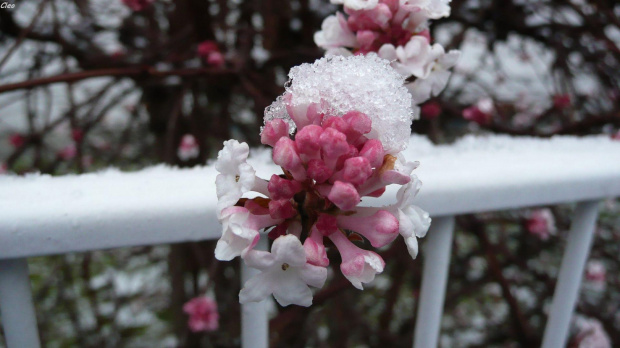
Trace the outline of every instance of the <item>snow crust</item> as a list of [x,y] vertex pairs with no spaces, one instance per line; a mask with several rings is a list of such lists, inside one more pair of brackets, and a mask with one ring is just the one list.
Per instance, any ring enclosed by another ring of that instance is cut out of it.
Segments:
[[[350,111],[356,110],[364,113],[371,118],[373,131],[369,137],[381,140],[385,149],[392,153],[396,153],[407,146],[412,121],[415,113],[411,107],[412,100],[407,88],[403,86],[404,78],[390,66],[390,62],[373,54],[348,57],[334,56],[320,59],[311,64],[302,64],[291,69],[285,92],[293,95],[292,102],[294,106],[307,105],[316,103],[320,105],[320,111],[329,116],[341,116]],[[278,118],[286,120],[293,131],[295,125],[287,113],[284,99],[281,95],[265,112],[265,122]]]
[[[114,169],[91,174],[57,177],[35,174],[22,177],[0,174],[0,259],[5,258],[139,245],[158,244],[219,238],[221,231],[216,215],[215,168],[210,164],[203,167],[181,169],[160,165],[135,172],[123,173]],[[416,203],[433,216],[458,214],[570,202],[620,196],[620,142],[603,137],[559,137],[551,139],[517,138],[502,136],[477,137],[467,136],[451,145],[434,146],[425,137],[412,137],[404,154],[407,159],[420,161],[420,167],[414,171],[422,181],[423,185]],[[256,149],[251,152],[249,162],[256,170],[258,176],[268,178],[274,173],[281,174],[281,169],[271,163],[269,149]],[[393,184],[381,198],[363,198],[363,205],[394,204],[397,188]]]

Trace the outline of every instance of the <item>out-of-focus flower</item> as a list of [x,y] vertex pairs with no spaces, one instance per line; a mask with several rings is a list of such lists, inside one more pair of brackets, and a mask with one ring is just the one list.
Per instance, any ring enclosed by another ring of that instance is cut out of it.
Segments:
[[71,130],[71,136],[74,142],[78,143],[82,141],[84,136],[84,131],[78,128],[75,128]]
[[194,136],[190,134],[187,134],[182,137],[181,141],[177,150],[177,156],[183,161],[187,161],[196,158],[199,154],[200,151],[199,146]]
[[526,221],[526,225],[529,232],[542,240],[547,240],[550,236],[555,234],[557,231],[555,224],[555,220],[552,213],[550,209],[536,209],[538,210],[531,211]]
[[77,151],[75,144],[69,144],[60,150],[57,155],[61,159],[67,161],[72,159],[76,157]]
[[325,49],[327,56],[376,53],[381,57],[390,61],[393,67],[406,78],[416,79],[406,85],[413,96],[414,105],[420,104],[437,95],[446,87],[451,74],[450,70],[456,65],[460,52],[454,50],[446,53],[443,46],[432,43],[427,21],[449,16],[450,12],[449,0],[331,0],[335,4],[342,4],[347,17],[341,12],[326,18],[322,25],[322,30],[316,33],[314,38],[317,45]]
[[571,97],[569,94],[559,94],[553,96],[553,100],[554,106],[557,109],[562,110],[567,108],[570,107],[572,102]]
[[600,261],[596,260],[592,260],[587,263],[585,277],[587,281],[594,283],[600,283],[604,284],[606,281],[606,269],[605,264]]
[[435,101],[431,101],[424,104],[421,108],[421,116],[427,119],[433,119],[437,117],[441,114],[442,110],[441,104],[440,103]]
[[620,130],[619,130],[614,134],[613,134],[611,138],[614,140],[620,140]]
[[134,11],[141,11],[145,9],[151,5],[154,1],[155,0],[122,0],[125,5]]
[[[402,234],[412,257],[417,255],[417,238],[423,237],[430,223],[429,215],[411,203],[421,184],[412,173],[419,163],[406,161],[401,151],[408,143],[411,118],[411,96],[403,85],[403,77],[391,68],[388,62],[374,56],[325,58],[293,69],[284,95],[267,109],[261,136],[261,143],[273,147],[272,161],[282,168],[283,175],[273,174],[268,182],[251,174],[254,181],[241,187],[243,166],[247,159],[248,147],[233,140],[226,141],[215,166],[223,178],[216,181],[219,203],[224,208],[219,215],[224,226],[223,234],[216,248],[216,258],[226,261],[240,255],[249,266],[263,271],[247,282],[240,294],[240,302],[260,301],[272,294],[282,306],[293,304],[308,306],[312,303],[312,294],[308,286],[322,287],[329,263],[324,238],[330,239],[341,254],[342,260],[340,268],[344,276],[359,289],[383,271],[385,263],[375,252],[359,248],[351,240],[366,238],[374,248],[384,247]],[[390,184],[405,185],[399,192],[397,205],[385,207],[358,207],[364,196],[380,197]],[[269,230],[268,237],[275,239],[271,252],[254,250],[262,229]],[[240,198],[251,188],[267,197]],[[295,128],[294,136],[288,131]]]
[[601,322],[596,319],[592,318],[577,317],[575,320],[575,325],[578,331],[571,343],[571,347],[584,348],[611,348],[611,342]]
[[216,42],[209,40],[207,40],[200,43],[197,50],[200,57],[206,62],[210,65],[215,66],[222,66],[225,62],[224,56],[220,51],[218,47]]
[[205,296],[201,296],[192,299],[183,305],[183,311],[189,315],[188,325],[191,331],[196,332],[208,332],[217,330],[219,326],[219,314],[217,304],[214,299]]
[[24,145],[25,141],[25,139],[23,135],[16,133],[15,133],[9,136],[9,142],[14,148],[18,148]]
[[463,110],[463,117],[468,120],[483,125],[489,124],[491,122],[495,109],[493,102],[490,98],[482,98],[474,105],[467,108]]
[[2,162],[1,164],[0,162],[0,174],[6,174],[8,171],[8,167],[6,163]]

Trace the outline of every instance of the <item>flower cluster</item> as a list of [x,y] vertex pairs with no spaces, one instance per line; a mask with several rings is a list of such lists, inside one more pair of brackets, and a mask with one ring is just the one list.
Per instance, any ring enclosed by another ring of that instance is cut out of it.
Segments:
[[553,214],[550,209],[538,209],[530,212],[526,220],[526,226],[528,231],[533,235],[537,237],[542,240],[547,240],[551,235],[555,235],[557,231]]
[[200,57],[209,65],[215,66],[217,67],[221,66],[225,64],[225,60],[224,56],[221,52],[216,42],[209,40],[207,40],[202,42],[198,45],[197,52]]
[[219,324],[219,313],[217,307],[217,303],[210,297],[201,296],[192,299],[183,305],[183,311],[189,316],[188,325],[191,331],[196,332],[206,331],[206,332],[218,330]]
[[[216,247],[215,255],[218,260],[230,260],[240,255],[246,264],[262,271],[247,282],[240,293],[240,302],[260,301],[272,294],[282,306],[292,304],[307,306],[312,305],[312,293],[309,287],[322,287],[326,279],[329,260],[326,249],[333,247],[339,251],[341,261],[340,271],[358,290],[384,270],[385,262],[377,253],[360,247],[355,242],[366,240],[375,248],[383,247],[402,235],[412,257],[416,257],[418,250],[417,238],[424,236],[430,224],[429,215],[411,202],[422,185],[412,172],[419,163],[406,161],[400,152],[408,142],[408,136],[402,137],[399,128],[405,126],[408,132],[412,120],[411,97],[402,84],[403,78],[390,67],[389,62],[374,56],[326,58],[292,69],[286,93],[266,110],[265,124],[261,133],[261,142],[273,148],[272,161],[282,168],[282,174],[274,174],[267,180],[257,177],[254,168],[248,162],[249,146],[234,140],[226,141],[215,165],[220,174],[216,178],[219,218],[223,226],[223,234]],[[396,204],[380,207],[359,206],[364,197],[380,197],[391,184],[400,185]],[[253,249],[260,239],[267,237],[274,240],[270,252]],[[254,198],[242,197],[251,190],[261,195]],[[394,124],[385,119],[385,114],[397,120]]]
[[332,3],[344,5],[344,14],[340,12],[325,19],[319,32],[315,33],[314,40],[317,45],[327,50],[327,55],[338,55],[365,54],[375,51],[381,57],[391,61],[394,68],[410,81],[406,85],[413,97],[414,105],[420,104],[444,90],[450,76],[450,69],[456,65],[460,52],[455,50],[447,52],[439,43],[431,44],[431,36],[428,27],[429,20],[450,16],[449,0],[331,0]]

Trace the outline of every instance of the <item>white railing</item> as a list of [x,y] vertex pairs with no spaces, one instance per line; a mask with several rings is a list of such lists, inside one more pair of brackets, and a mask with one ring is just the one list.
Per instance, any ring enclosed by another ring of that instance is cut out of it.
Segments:
[[[423,248],[423,275],[417,318],[415,331],[414,348],[437,347],[450,257],[455,215],[563,203],[578,202],[563,259],[543,341],[543,348],[564,347],[596,221],[598,200],[620,196],[620,143],[601,138],[539,140],[494,137],[490,138],[467,138],[452,146],[432,146],[423,139],[413,138],[405,156],[423,163],[416,173],[424,183],[418,202],[434,219]],[[215,171],[211,166],[182,170],[160,166],[133,173],[110,172],[53,178],[41,176],[17,177],[0,177],[0,310],[8,348],[40,347],[28,275],[27,257],[142,245],[163,244],[219,238],[220,232],[215,213]],[[268,319],[264,303],[244,305],[242,311],[243,347],[268,347]],[[265,164],[267,153],[257,153],[253,162],[259,176],[267,178],[279,168]],[[369,200],[374,204],[390,204],[395,192],[389,189],[383,198]],[[244,268],[241,276],[246,279],[253,270]]]

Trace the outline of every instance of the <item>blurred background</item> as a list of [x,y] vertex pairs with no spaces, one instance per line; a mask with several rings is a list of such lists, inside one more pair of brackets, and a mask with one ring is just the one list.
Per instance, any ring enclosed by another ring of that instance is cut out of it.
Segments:
[[[16,0],[0,10],[0,174],[38,172],[57,175],[91,172],[112,166],[128,171],[159,163],[185,167],[200,165],[215,157],[224,140],[234,138],[258,147],[264,109],[282,93],[290,67],[322,57],[312,38],[325,17],[339,9],[327,0]],[[433,22],[431,29],[434,41],[464,52],[445,92],[422,106],[422,118],[412,124],[412,132],[427,135],[434,143],[448,143],[462,135],[490,133],[540,137],[598,134],[620,140],[620,3],[610,0],[453,0],[451,17]],[[35,258],[30,264],[41,337],[47,347],[239,347],[239,261],[219,263],[213,258],[214,241]],[[442,328],[441,347],[533,347],[539,345],[573,209],[573,205],[458,217]],[[274,347],[411,347],[421,269],[420,260],[412,261],[402,243],[396,243],[381,254],[388,259],[386,271],[364,293],[353,288],[337,271],[316,297],[312,308],[272,306],[271,337]],[[620,347],[620,202],[608,200],[602,210],[571,333],[570,347],[607,347],[589,344],[594,337]],[[215,300],[219,310],[219,329],[206,332],[192,332],[183,305],[192,298],[206,295]]]

